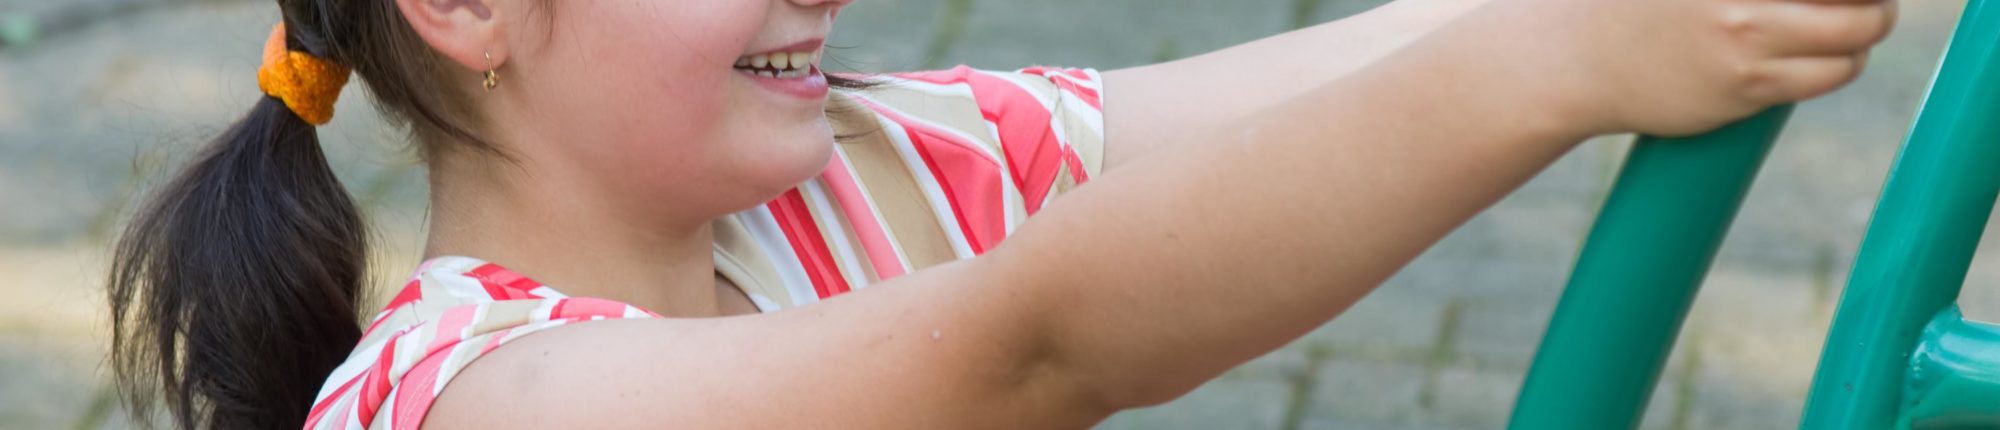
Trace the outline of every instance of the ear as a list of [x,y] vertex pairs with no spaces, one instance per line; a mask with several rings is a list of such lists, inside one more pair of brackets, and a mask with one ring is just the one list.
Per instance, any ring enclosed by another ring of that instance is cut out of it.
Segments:
[[506,10],[495,6],[496,0],[394,0],[402,14],[417,34],[432,48],[446,58],[470,70],[483,71],[498,67],[507,60],[509,52],[505,36]]

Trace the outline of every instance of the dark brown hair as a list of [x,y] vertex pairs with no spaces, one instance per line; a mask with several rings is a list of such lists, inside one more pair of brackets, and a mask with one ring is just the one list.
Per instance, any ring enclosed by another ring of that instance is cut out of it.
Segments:
[[[357,319],[366,277],[367,239],[359,210],[329,166],[314,128],[274,97],[258,99],[247,115],[206,147],[169,182],[155,190],[117,243],[108,281],[112,328],[111,365],[117,385],[134,417],[146,417],[163,408],[178,428],[296,428],[302,426],[315,395],[333,368],[343,362],[363,334]],[[442,83],[479,76],[450,66],[415,34],[392,0],[280,0],[287,47],[352,67],[386,117],[409,130],[427,160],[441,142],[470,145],[488,153],[500,152],[475,132],[481,121],[471,110],[471,95]],[[868,85],[858,80],[828,76],[834,86],[851,89]]]

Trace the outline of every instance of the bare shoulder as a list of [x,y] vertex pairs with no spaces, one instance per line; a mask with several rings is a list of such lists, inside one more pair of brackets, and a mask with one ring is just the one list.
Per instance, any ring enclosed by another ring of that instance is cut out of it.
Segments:
[[[731,403],[732,390],[712,389],[702,397],[688,392],[695,387],[726,388],[720,378],[703,376],[714,372],[696,359],[705,355],[722,361],[736,349],[717,349],[701,354],[676,352],[671,343],[695,348],[705,344],[703,326],[712,324],[701,320],[602,320],[551,329],[515,340],[479,358],[451,380],[437,398],[424,421],[424,429],[480,429],[600,427],[657,427],[670,424],[703,424],[693,408]],[[661,417],[686,416],[688,421],[662,422]],[[641,409],[660,413],[630,413]],[[659,382],[671,380],[683,381],[673,384]]]
[[590,428],[692,427],[698,428],[1084,428],[1112,411],[1092,406],[1084,391],[1037,359],[1033,324],[1013,323],[987,309],[996,301],[940,300],[941,286],[923,286],[921,272],[900,285],[887,284],[803,308],[772,314],[724,318],[596,321],[547,330],[510,342],[469,365],[442,391],[424,421],[427,429]]

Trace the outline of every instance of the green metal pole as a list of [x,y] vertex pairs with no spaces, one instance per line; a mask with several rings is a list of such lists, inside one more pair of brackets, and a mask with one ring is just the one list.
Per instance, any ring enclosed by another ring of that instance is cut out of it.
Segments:
[[1902,417],[1898,419],[1897,429],[1921,429],[1960,430],[2000,428],[2000,325],[1965,320],[1956,307],[1950,307],[1935,318],[1924,328],[1919,346],[1912,358]]
[[1967,7],[1930,91],[1884,189],[1834,319],[1800,428],[1815,430],[1892,428],[1906,389],[1905,374],[1923,327],[1956,299],[2000,188],[2000,54],[2000,4],[1986,0],[1971,0]]
[[1786,105],[1702,136],[1680,139],[1643,138],[1634,148],[1590,234],[1533,363],[1510,423],[1511,430],[1602,430],[1636,428],[1693,299],[1749,187],[1791,110]]

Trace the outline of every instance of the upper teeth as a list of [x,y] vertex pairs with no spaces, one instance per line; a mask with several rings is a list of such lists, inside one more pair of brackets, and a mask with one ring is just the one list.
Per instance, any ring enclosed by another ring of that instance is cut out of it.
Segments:
[[817,62],[819,53],[817,50],[811,52],[796,52],[759,54],[742,57],[736,60],[735,66],[761,69],[767,67],[781,71],[795,69],[806,69]]

